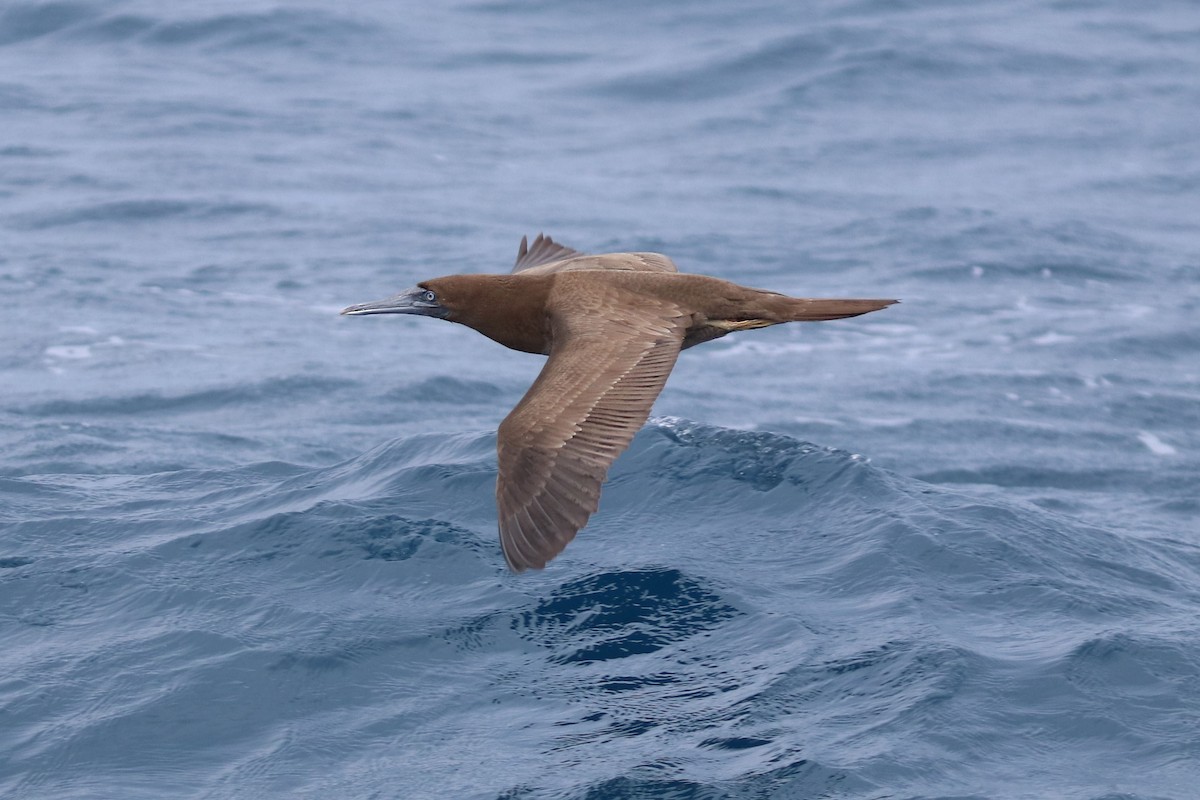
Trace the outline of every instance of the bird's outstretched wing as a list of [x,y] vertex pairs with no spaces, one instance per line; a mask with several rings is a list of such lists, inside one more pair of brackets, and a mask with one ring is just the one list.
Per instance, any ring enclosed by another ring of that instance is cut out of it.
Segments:
[[597,508],[601,486],[613,461],[624,451],[645,422],[678,357],[690,316],[671,303],[639,303],[617,287],[597,285],[595,291],[562,300],[552,320],[554,340],[548,361],[525,397],[502,423],[498,432],[498,465],[497,498],[500,538],[506,560],[511,570],[539,569],[561,552]]
[[555,242],[549,237],[539,233],[531,246],[523,236],[512,273],[547,274],[571,271],[594,270],[640,271],[651,272],[678,272],[677,268],[669,258],[660,254],[638,252],[592,255],[573,250]]
[[584,254],[554,242],[552,238],[539,233],[530,247],[527,238],[523,236],[518,250],[518,254],[512,272],[522,272],[534,267],[561,261],[579,256]]

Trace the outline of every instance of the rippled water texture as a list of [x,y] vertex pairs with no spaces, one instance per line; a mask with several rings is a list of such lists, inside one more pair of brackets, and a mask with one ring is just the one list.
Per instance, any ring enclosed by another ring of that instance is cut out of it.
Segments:
[[[1200,28],[1194,2],[711,2],[277,3],[17,0],[0,5],[0,771],[3,798],[688,798],[1196,798],[1200,777]],[[579,250],[662,250],[686,269],[799,295],[900,297],[903,304],[860,319],[741,333],[684,353],[650,423],[614,468],[597,517],[547,571],[508,575],[494,535],[494,431],[542,363],[431,319],[338,317],[337,310],[442,273],[507,270],[521,235],[542,230]]]

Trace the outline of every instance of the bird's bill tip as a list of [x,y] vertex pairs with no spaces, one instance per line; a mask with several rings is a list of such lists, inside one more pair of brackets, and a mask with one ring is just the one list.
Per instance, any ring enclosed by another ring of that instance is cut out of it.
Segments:
[[340,312],[340,315],[364,315],[384,312],[378,308],[382,301],[357,304],[343,308]]

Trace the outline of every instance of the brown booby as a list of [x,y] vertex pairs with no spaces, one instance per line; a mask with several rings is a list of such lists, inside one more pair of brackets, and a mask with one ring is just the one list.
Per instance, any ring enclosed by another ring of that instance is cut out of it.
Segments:
[[597,509],[600,492],[610,466],[644,424],[681,350],[734,332],[787,322],[833,320],[874,312],[898,301],[889,299],[806,299],[745,287],[717,278],[680,272],[664,254],[641,252],[589,255],[567,248],[540,234],[530,247],[523,237],[512,273],[455,275],[431,279],[388,299],[346,307],[342,315],[411,314],[435,317],[463,324],[512,349],[550,356],[531,388],[499,427],[497,496],[500,542],[511,570],[540,569],[563,550]]

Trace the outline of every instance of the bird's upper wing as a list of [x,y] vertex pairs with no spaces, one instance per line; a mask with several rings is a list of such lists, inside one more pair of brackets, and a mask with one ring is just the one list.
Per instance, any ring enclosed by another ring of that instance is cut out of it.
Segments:
[[531,268],[572,258],[583,254],[553,241],[551,237],[539,233],[530,247],[527,238],[523,236],[518,250],[518,254],[512,272],[522,272]]
[[547,274],[569,271],[596,270],[644,271],[653,272],[678,272],[677,268],[668,257],[655,253],[613,253],[597,255],[585,254],[566,247],[539,233],[531,246],[523,236],[512,273]]
[[690,317],[676,305],[643,299],[612,286],[595,285],[597,289],[560,303],[552,318],[554,340],[548,361],[527,394],[500,426],[498,433],[499,472],[497,490],[500,539],[507,563],[515,571],[542,567],[563,550],[597,508],[601,486],[613,461],[624,451],[645,422],[676,361]]

